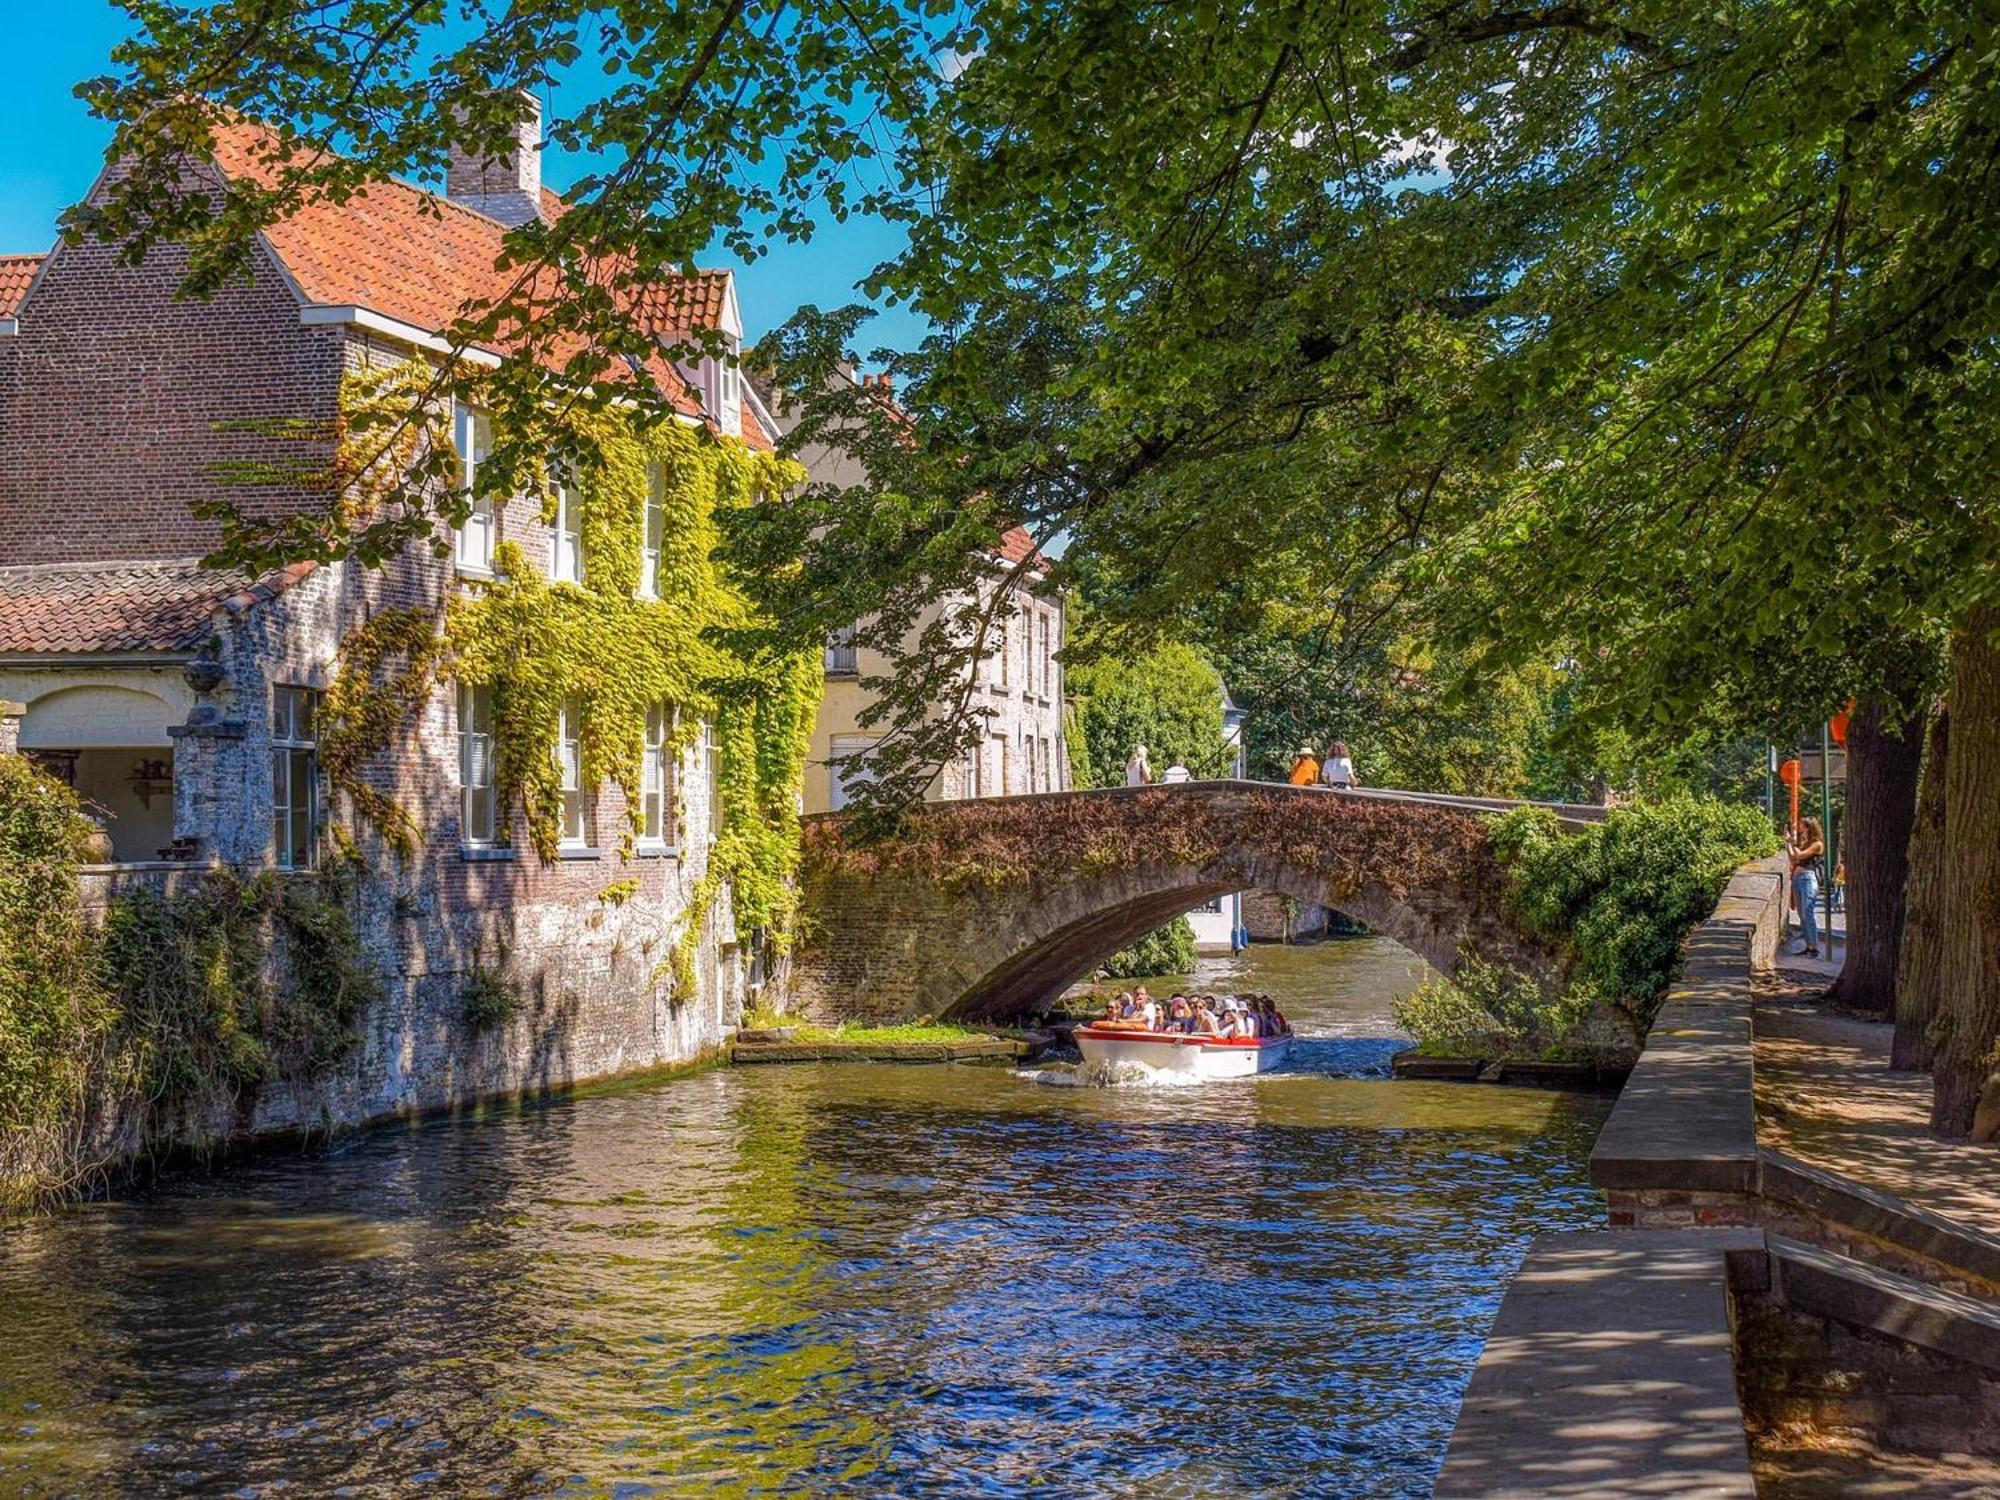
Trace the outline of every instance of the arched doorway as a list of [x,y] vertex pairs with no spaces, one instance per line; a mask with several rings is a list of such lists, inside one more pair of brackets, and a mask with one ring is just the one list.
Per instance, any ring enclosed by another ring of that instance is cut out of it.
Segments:
[[22,724],[20,748],[26,756],[77,790],[87,813],[102,824],[111,838],[114,859],[124,863],[157,858],[174,835],[172,742],[169,735],[170,709],[164,700],[140,689],[104,684],[60,688],[29,702]]

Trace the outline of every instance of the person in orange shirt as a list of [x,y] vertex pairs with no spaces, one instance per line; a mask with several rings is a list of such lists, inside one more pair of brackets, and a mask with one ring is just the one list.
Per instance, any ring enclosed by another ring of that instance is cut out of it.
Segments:
[[1309,786],[1317,784],[1320,774],[1320,764],[1311,747],[1304,747],[1299,750],[1288,779],[1291,784],[1297,786]]

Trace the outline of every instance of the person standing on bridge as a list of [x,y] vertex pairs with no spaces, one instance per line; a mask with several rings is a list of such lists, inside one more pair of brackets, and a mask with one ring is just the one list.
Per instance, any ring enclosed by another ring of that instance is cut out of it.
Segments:
[[1186,782],[1191,780],[1191,771],[1178,759],[1167,768],[1161,779],[1163,784],[1172,784]]
[[1152,781],[1147,749],[1144,744],[1137,744],[1126,764],[1126,785],[1131,786],[1146,786]]
[[1330,745],[1321,768],[1320,779],[1328,787],[1339,789],[1354,789],[1360,785],[1346,743],[1336,740]]
[[1288,779],[1290,784],[1296,786],[1311,786],[1317,784],[1320,774],[1320,762],[1311,747],[1303,747],[1298,751]]

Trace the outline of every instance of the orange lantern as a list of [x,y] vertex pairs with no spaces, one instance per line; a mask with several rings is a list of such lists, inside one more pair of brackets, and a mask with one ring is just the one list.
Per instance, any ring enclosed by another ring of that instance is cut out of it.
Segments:
[[1777,772],[1779,780],[1788,787],[1795,789],[1799,786],[1802,776],[1801,762],[1795,758],[1790,758],[1781,763]]
[[1855,701],[1851,698],[1847,705],[1829,721],[1829,731],[1832,742],[1841,749],[1846,750],[1846,736]]

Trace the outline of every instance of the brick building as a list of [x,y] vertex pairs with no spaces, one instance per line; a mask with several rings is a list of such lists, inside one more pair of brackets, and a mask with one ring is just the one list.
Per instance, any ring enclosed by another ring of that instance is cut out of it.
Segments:
[[[493,799],[490,704],[468,688],[441,685],[366,776],[416,817],[421,845],[399,860],[330,798],[316,755],[315,708],[351,632],[386,608],[441,603],[490,579],[495,545],[510,540],[555,581],[578,579],[581,540],[526,495],[472,516],[443,552],[417,546],[383,567],[299,564],[260,578],[202,567],[221,534],[190,507],[215,495],[220,466],[301,465],[301,439],[273,435],[283,423],[330,431],[345,374],[446,351],[443,335],[468,302],[494,295],[504,226],[564,208],[539,182],[539,117],[529,113],[516,147],[499,162],[453,161],[444,197],[392,181],[340,203],[311,202],[264,233],[250,275],[205,301],[176,297],[188,257],[170,244],[128,267],[114,248],[87,242],[0,260],[0,687],[5,735],[86,797],[108,836],[86,893],[99,900],[135,883],[176,884],[210,868],[309,869],[335,823],[353,832],[368,863],[358,917],[388,997],[366,1021],[352,1068],[310,1099],[265,1092],[252,1130],[317,1119],[357,1120],[673,1062],[718,1044],[739,1015],[751,962],[738,946],[726,895],[714,908],[698,952],[696,993],[670,998],[658,980],[663,950],[686,915],[712,839],[715,761],[706,737],[681,755],[648,740],[646,786],[684,816],[651,821],[628,861],[615,850],[626,809],[618,787],[578,788],[578,814],[553,865],[534,857],[517,811],[511,842]],[[691,422],[768,451],[775,430],[727,357],[669,363],[664,353],[646,370]],[[733,278],[702,271],[658,291],[662,350],[704,330],[730,348],[742,337]],[[504,1031],[474,1034],[463,1024],[461,994],[475,970],[503,973],[527,1002]],[[218,129],[214,160],[194,172],[259,179],[270,134],[241,121]],[[270,515],[326,505],[303,479],[230,495]],[[460,407],[452,421],[467,466],[478,462],[481,414]],[[324,465],[332,441],[305,440],[306,456]]]

